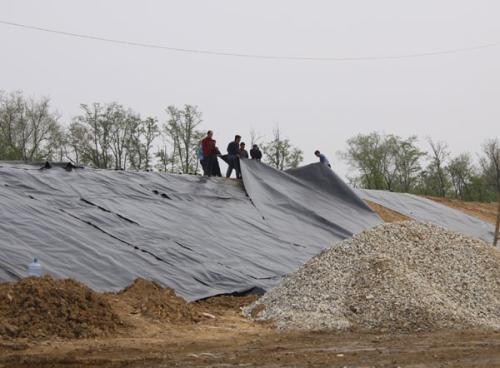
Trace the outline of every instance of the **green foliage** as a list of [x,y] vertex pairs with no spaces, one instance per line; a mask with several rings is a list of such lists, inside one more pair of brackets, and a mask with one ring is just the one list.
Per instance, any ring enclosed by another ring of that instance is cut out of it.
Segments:
[[341,153],[341,157],[348,161],[351,166],[358,171],[359,175],[351,179],[356,185],[364,188],[375,189],[382,189],[394,191],[409,191],[414,188],[420,171],[420,159],[424,154],[415,144],[418,139],[414,136],[404,139],[394,135],[383,135],[375,132],[366,135],[360,134],[354,137],[350,138],[347,142],[348,147],[347,151]]
[[481,158],[480,163],[484,176],[486,184],[491,191],[495,191],[500,194],[500,142],[498,138],[489,139],[483,144],[482,149],[483,153]]
[[164,130],[173,147],[173,151],[171,154],[171,172],[197,174],[199,167],[199,163],[196,154],[196,148],[204,135],[198,128],[202,121],[201,115],[196,106],[189,105],[185,105],[184,109],[180,110],[174,106],[167,107],[168,120],[164,127]]
[[471,198],[471,186],[472,180],[475,175],[475,171],[470,154],[464,153],[450,159],[446,167],[446,171],[453,187],[453,193],[454,197],[464,200]]
[[384,135],[376,132],[364,135],[360,134],[347,140],[347,150],[341,153],[341,157],[346,160],[357,174],[349,179],[357,187],[413,193],[426,195],[458,198],[464,200],[487,201],[495,201],[498,195],[500,186],[500,159],[498,139],[488,140],[483,146],[483,154],[480,160],[480,167],[474,166],[471,154],[463,153],[452,157],[449,152],[447,146],[444,142],[435,142],[428,138],[430,152],[426,153],[416,146],[417,137],[413,136],[405,139],[394,135]]
[[95,103],[91,105],[81,104],[82,114],[76,117],[67,130],[65,141],[67,146],[68,156],[77,162],[98,168],[109,169],[124,169],[131,168],[137,170],[146,170],[151,168],[151,151],[153,142],[159,134],[159,128],[156,119],[149,117],[142,121],[139,114],[116,103],[105,104]]
[[20,92],[15,92],[10,94],[6,94],[0,91],[0,160],[18,160],[37,161],[57,158],[62,142],[62,131],[58,121],[58,115],[50,109],[50,102],[48,98],[42,98],[38,100],[27,98]]
[[[196,156],[196,148],[204,135],[199,129],[202,119],[196,106],[186,105],[181,109],[171,105],[167,109],[168,120],[160,127],[156,118],[150,117],[143,119],[134,111],[116,103],[81,105],[81,112],[65,130],[60,126],[58,114],[51,109],[48,98],[34,99],[25,97],[20,91],[8,94],[0,91],[0,160],[68,160],[102,169],[121,169],[148,170],[153,169],[175,173],[199,173],[199,163]],[[498,138],[489,139],[483,144],[478,166],[473,161],[473,157],[468,153],[451,156],[446,143],[428,140],[430,151],[425,153],[417,145],[418,141],[416,135],[405,138],[373,132],[368,134],[359,134],[347,140],[347,150],[340,154],[356,172],[350,179],[351,183],[359,187],[458,198],[462,200],[495,201],[500,194],[500,143]],[[282,136],[279,126],[275,127],[272,140],[263,145],[264,161],[279,170],[298,167],[303,159],[303,152]],[[252,144],[263,138],[251,130],[250,139]],[[161,148],[153,155],[152,151],[158,138],[162,138]]]
[[158,125],[157,118],[149,117],[144,120],[139,120],[139,123],[135,126],[135,130],[132,132],[129,144],[129,159],[131,168],[138,170],[144,169],[149,171],[152,167],[151,160],[151,151],[153,147],[153,143],[160,134],[160,130]]
[[303,152],[299,149],[293,146],[288,139],[282,138],[279,126],[276,126],[273,132],[273,140],[267,143],[263,147],[264,161],[271,166],[279,170],[283,170],[291,168],[295,168],[299,166],[303,159]]

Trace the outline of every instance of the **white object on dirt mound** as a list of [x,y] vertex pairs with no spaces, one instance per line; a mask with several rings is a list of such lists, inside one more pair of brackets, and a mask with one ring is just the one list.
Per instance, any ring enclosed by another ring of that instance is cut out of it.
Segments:
[[39,277],[41,277],[42,273],[42,266],[41,264],[36,257],[35,257],[32,262],[28,265],[28,276]]
[[381,225],[343,241],[324,251],[309,261],[296,272],[284,278],[280,284],[244,310],[244,314],[259,320],[274,320],[279,328],[414,331],[447,328],[459,329],[468,328],[500,328],[500,252],[481,240],[470,238],[434,225],[409,221]]

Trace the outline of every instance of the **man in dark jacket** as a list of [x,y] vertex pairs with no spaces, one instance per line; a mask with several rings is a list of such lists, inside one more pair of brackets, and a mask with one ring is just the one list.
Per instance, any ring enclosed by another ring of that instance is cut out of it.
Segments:
[[235,169],[237,179],[241,178],[241,174],[239,164],[239,151],[240,147],[239,144],[242,136],[236,135],[234,141],[230,142],[227,148],[227,152],[228,154],[227,158],[228,168],[226,174],[227,179],[231,176],[233,169]]
[[262,153],[259,148],[257,144],[254,144],[250,152],[251,159],[259,161],[261,161],[262,155]]

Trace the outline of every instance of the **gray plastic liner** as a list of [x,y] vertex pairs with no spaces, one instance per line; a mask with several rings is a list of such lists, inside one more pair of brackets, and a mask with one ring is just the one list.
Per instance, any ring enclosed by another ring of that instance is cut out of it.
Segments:
[[115,291],[127,286],[137,277],[143,277],[173,288],[189,301],[220,294],[269,289],[276,284],[282,276],[295,270],[309,258],[337,241],[380,223],[380,219],[329,169],[319,164],[307,166],[300,172],[284,173],[254,161],[242,161],[245,191],[240,181],[196,176],[145,172],[132,172],[71,168],[53,163],[50,169],[41,169],[34,165],[0,162],[0,281],[11,281],[26,276],[26,268],[34,256],[39,258],[45,272],[57,277],[71,277],[83,282],[96,290]]
[[242,171],[245,188],[256,207],[276,234],[282,239],[298,246],[306,245],[308,249],[313,249],[315,254],[324,247],[318,247],[319,244],[332,244],[337,241],[350,237],[354,234],[381,223],[381,219],[329,168],[321,164],[312,164],[293,171],[283,172],[251,160],[243,160]]
[[479,238],[489,243],[493,242],[494,232],[494,226],[491,224],[457,210],[436,202],[429,199],[406,193],[399,193],[377,190],[367,190],[361,189],[356,191],[361,198],[371,201],[421,222],[428,222],[474,237]]

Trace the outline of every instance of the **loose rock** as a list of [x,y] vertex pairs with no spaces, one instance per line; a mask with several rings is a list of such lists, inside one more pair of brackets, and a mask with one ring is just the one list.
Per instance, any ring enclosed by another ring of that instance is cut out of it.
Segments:
[[294,273],[284,278],[281,283],[243,311],[246,316],[259,320],[273,320],[279,328],[320,329],[339,329],[407,331],[419,331],[446,328],[458,329],[471,328],[500,328],[500,252],[484,242],[429,224],[408,221],[398,223],[384,224],[354,236],[335,245],[316,256]]

